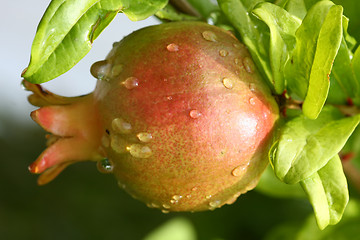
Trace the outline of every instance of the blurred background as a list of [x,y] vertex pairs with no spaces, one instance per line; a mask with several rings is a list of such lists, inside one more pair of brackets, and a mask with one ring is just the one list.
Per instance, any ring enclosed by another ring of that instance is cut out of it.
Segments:
[[[39,187],[36,183],[36,177],[28,172],[27,167],[41,152],[45,146],[44,131],[31,120],[29,114],[36,108],[27,103],[27,93],[21,86],[21,73],[29,62],[31,46],[40,19],[50,1],[40,0],[36,1],[20,0],[2,1],[2,13],[0,17],[1,36],[0,41],[0,211],[0,239],[131,239],[177,239],[181,240],[204,239],[217,240],[224,239],[285,239],[290,231],[298,231],[306,225],[317,231],[313,219],[311,207],[305,198],[285,199],[273,198],[256,191],[252,191],[241,197],[232,205],[213,211],[198,213],[173,213],[165,214],[158,210],[147,208],[144,204],[133,199],[118,187],[112,175],[105,175],[98,172],[95,164],[90,162],[72,165],[50,184]],[[133,31],[147,25],[158,24],[157,20],[153,18],[138,22],[132,22],[120,13],[112,23],[95,42],[91,51],[83,60],[70,71],[57,79],[43,85],[48,89],[61,95],[74,96],[88,93],[94,89],[95,79],[90,75],[89,68],[93,62],[104,59],[113,43]],[[350,29],[354,35],[359,35],[358,27],[359,23],[350,21]],[[344,10],[348,15],[356,14],[356,8],[349,7]],[[165,238],[167,230],[173,238]]]

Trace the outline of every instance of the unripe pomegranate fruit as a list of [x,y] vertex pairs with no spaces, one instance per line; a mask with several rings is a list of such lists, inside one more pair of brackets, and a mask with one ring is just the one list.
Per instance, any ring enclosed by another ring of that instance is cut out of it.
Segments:
[[42,107],[31,114],[32,118],[51,134],[48,138],[49,146],[30,167],[32,173],[42,173],[39,179],[40,185],[49,182],[68,165],[76,161],[91,160],[99,162],[98,168],[104,172],[112,172],[116,177],[120,186],[132,195],[151,206],[167,211],[200,211],[219,207],[226,203],[231,204],[242,193],[254,188],[268,163],[267,154],[272,130],[278,117],[278,108],[267,86],[261,79],[245,46],[238,41],[231,33],[217,27],[198,22],[178,22],[152,26],[136,31],[116,44],[105,60],[95,63],[90,71],[98,80],[95,91],[89,95],[73,98],[67,98],[55,95],[36,85],[25,82],[25,86],[35,93],[29,97],[30,103]]

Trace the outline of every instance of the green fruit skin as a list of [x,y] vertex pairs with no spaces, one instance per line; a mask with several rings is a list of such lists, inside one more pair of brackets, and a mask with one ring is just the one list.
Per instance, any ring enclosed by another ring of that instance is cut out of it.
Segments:
[[[162,209],[164,211],[200,211],[212,209],[234,202],[239,195],[254,188],[268,163],[267,155],[271,138],[271,134],[278,117],[278,107],[268,88],[259,75],[245,46],[238,41],[231,33],[217,27],[198,22],[177,22],[148,27],[134,32],[115,45],[104,62],[109,66],[106,78],[98,81],[94,94],[103,120],[104,136],[109,142],[105,147],[106,155],[113,165],[113,171],[121,186],[135,198],[145,202],[148,206]],[[92,72],[100,71],[93,66]]]

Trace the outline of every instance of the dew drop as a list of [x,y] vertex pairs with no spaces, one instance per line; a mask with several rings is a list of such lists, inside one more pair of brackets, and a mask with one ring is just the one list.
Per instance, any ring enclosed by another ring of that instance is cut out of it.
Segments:
[[106,148],[108,148],[110,145],[110,140],[108,135],[104,135],[101,139],[101,143],[103,147],[104,146]]
[[137,138],[142,142],[145,142],[146,143],[151,141],[152,139],[152,135],[150,133],[144,132],[139,133],[137,134]]
[[187,194],[186,197],[188,199],[189,199],[193,196],[191,194]]
[[204,39],[208,41],[215,42],[217,41],[216,36],[216,34],[211,31],[206,31],[202,32],[202,35]]
[[198,110],[194,109],[192,110],[191,110],[189,114],[191,118],[195,119],[200,117],[202,115]]
[[237,43],[234,43],[233,46],[238,49],[240,49],[241,48],[241,44]]
[[123,69],[123,65],[121,64],[114,64],[111,70],[111,77],[114,77],[119,76]]
[[122,136],[116,135],[112,135],[111,138],[111,144],[110,142],[111,147],[115,152],[119,153],[123,153],[127,152],[126,145],[127,147],[127,143],[126,140],[121,137]]
[[148,158],[152,155],[152,151],[150,147],[139,144],[132,144],[126,148],[130,153],[133,157],[138,158]]
[[139,83],[138,79],[135,77],[130,77],[128,78],[124,81],[121,83],[128,89],[133,89],[137,87],[138,87]]
[[212,195],[208,195],[204,197],[207,199],[211,199],[212,197]]
[[183,197],[180,195],[173,195],[172,198],[173,200],[178,201]]
[[114,42],[112,46],[113,46],[113,48],[117,47],[120,43],[121,42]]
[[194,187],[190,190],[195,191],[197,191],[198,188],[196,187]]
[[254,64],[252,60],[248,57],[245,57],[243,60],[243,64],[245,68],[245,70],[249,73],[253,73],[254,69]]
[[164,204],[161,206],[165,209],[170,209],[172,207],[170,205],[165,203],[166,204]]
[[171,100],[173,99],[172,96],[167,96],[166,99],[170,101]]
[[168,51],[173,52],[177,52],[179,50],[179,46],[173,43],[170,44],[166,46],[168,47],[166,47]]
[[179,202],[173,199],[171,199],[170,202],[171,204],[175,204]]
[[238,166],[232,170],[231,174],[236,177],[240,177],[241,176],[246,172],[248,165],[249,164],[244,164],[246,165],[242,165]]
[[237,198],[242,194],[239,193],[234,194],[231,198],[229,198],[226,202],[226,204],[230,205],[236,202]]
[[103,159],[102,160],[97,162],[97,166],[98,170],[102,173],[111,173],[113,170],[113,166],[110,161],[109,159],[105,158]]
[[107,77],[108,74],[110,70],[111,64],[109,64],[107,60],[103,60],[101,61],[95,62],[91,67],[90,69],[91,75],[100,80],[109,80]]
[[220,200],[217,200],[209,202],[210,209],[215,209],[217,207],[221,204],[221,201]]
[[231,79],[227,78],[223,78],[222,82],[225,87],[225,88],[230,89],[234,88],[233,87],[233,83]]
[[130,133],[132,129],[132,128],[131,124],[125,121],[121,118],[115,118],[112,122],[112,126],[113,130],[117,132],[118,133]]
[[257,89],[255,89],[255,84],[254,83],[250,83],[249,85],[249,89],[253,92]]
[[255,105],[256,103],[255,99],[254,98],[250,98],[249,101],[249,102],[251,105]]
[[220,50],[219,53],[219,54],[221,57],[225,57],[228,56],[229,52],[228,51],[223,49],[224,50]]
[[159,208],[159,205],[155,203],[151,203],[151,207],[154,208]]

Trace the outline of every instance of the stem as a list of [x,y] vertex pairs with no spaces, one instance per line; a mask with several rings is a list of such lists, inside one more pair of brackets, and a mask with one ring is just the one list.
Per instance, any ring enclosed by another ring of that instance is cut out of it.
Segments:
[[170,0],[170,3],[177,9],[181,12],[197,17],[201,17],[201,15],[196,9],[191,6],[187,0]]

